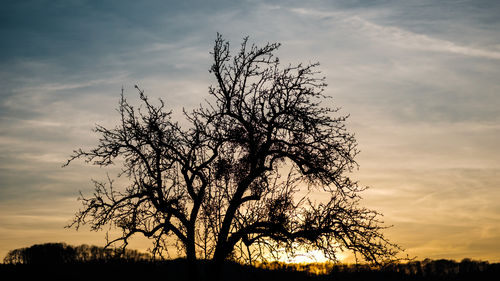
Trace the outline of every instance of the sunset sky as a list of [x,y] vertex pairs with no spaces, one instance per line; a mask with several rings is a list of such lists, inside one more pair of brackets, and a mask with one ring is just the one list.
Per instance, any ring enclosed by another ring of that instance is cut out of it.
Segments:
[[[332,106],[340,106],[342,114],[349,114],[348,127],[356,136],[361,152],[357,158],[360,168],[351,176],[370,188],[364,192],[362,204],[383,213],[386,224],[394,226],[386,231],[388,238],[402,246],[410,257],[455,259],[470,258],[500,262],[500,0],[486,0],[302,1],[2,1],[0,8],[0,193],[0,260],[12,249],[48,242],[104,245],[104,233],[92,233],[84,227],[79,231],[64,228],[79,208],[78,193],[91,194],[91,180],[115,175],[116,169],[99,169],[78,161],[65,168],[60,168],[74,148],[95,146],[98,136],[91,131],[95,124],[114,126],[118,116],[116,111],[121,87],[132,104],[139,104],[134,84],[140,85],[150,97],[164,99],[180,120],[183,107],[189,109],[201,104],[214,80],[208,71],[212,61],[209,54],[218,31],[236,48],[247,34],[253,43],[281,42],[282,46],[276,53],[282,63],[318,62],[329,83],[325,93],[333,97]],[[139,239],[132,247],[143,251],[150,245]]]

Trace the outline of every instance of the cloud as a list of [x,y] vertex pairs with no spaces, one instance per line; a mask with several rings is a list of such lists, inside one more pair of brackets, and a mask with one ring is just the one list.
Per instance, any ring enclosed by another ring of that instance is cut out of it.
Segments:
[[[442,258],[461,259],[466,257],[494,261],[498,261],[497,250],[498,244],[494,241],[500,239],[498,228],[500,224],[500,215],[497,203],[500,198],[500,193],[497,188],[500,184],[497,175],[500,169],[438,169],[429,167],[428,169],[409,169],[405,167],[386,169],[382,168],[377,171],[364,172],[362,167],[359,179],[364,183],[369,182],[374,187],[365,191],[363,203],[368,206],[382,212],[387,225],[394,225],[386,232],[389,238],[399,242],[406,250],[409,256],[417,256],[419,260],[427,257],[437,259]],[[489,243],[491,248],[484,247]]]
[[417,34],[397,27],[387,26],[381,26],[358,17],[353,17],[346,20],[352,25],[357,26],[363,31],[368,33],[371,37],[386,41],[391,44],[394,44],[400,47],[421,50],[444,52],[468,56],[495,59],[500,59],[500,52],[493,50],[488,50],[466,46],[459,45],[453,42],[431,37],[423,34]]
[[444,52],[467,56],[478,57],[493,59],[500,59],[500,52],[494,49],[490,50],[460,45],[456,43],[422,34],[415,33],[395,26],[386,26],[374,23],[358,15],[352,15],[352,13],[332,12],[328,12],[302,8],[293,8],[289,10],[299,15],[319,18],[325,20],[332,20],[335,24],[342,23],[343,27],[351,29],[354,33],[358,33],[357,36],[362,36],[375,41],[382,41],[386,43],[395,45],[404,48],[429,51]]

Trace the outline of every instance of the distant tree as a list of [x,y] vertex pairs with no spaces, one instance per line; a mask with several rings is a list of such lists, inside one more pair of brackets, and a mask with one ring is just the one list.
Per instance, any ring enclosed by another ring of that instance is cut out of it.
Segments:
[[37,244],[29,247],[16,249],[9,251],[4,259],[4,264],[58,264],[79,263],[94,262],[125,261],[146,261],[151,260],[151,255],[128,249],[117,251],[107,248],[95,246],[81,245],[76,247],[63,243],[46,243],[44,244]]
[[379,213],[359,206],[359,193],[366,189],[350,179],[347,174],[357,167],[354,158],[358,152],[354,135],[347,131],[345,125],[346,116],[336,116],[338,109],[323,105],[325,80],[316,69],[319,64],[312,64],[281,67],[279,61],[273,54],[280,44],[268,44],[263,47],[249,46],[245,38],[236,56],[231,57],[228,43],[218,34],[212,54],[214,62],[209,71],[215,76],[216,84],[209,89],[210,101],[185,116],[190,126],[184,128],[171,119],[171,111],[166,111],[163,99],[155,106],[136,85],[143,104],[139,109],[130,105],[122,94],[119,105],[120,123],[112,130],[98,125],[95,130],[100,136],[99,144],[91,150],[76,150],[66,165],[78,157],[97,166],[110,166],[118,159],[123,167],[122,174],[130,180],[128,187],[116,188],[113,181],[95,183],[95,193],[90,197],[81,197],[83,209],[78,212],[72,225],[77,228],[87,223],[96,231],[110,224],[122,230],[122,234],[114,240],[108,240],[109,245],[118,242],[125,246],[132,235],[141,234],[153,240],[153,254],[162,254],[173,240],[185,254],[193,272],[196,258],[213,259],[214,277],[225,259],[243,259],[249,261],[282,251],[293,255],[298,249],[319,249],[334,261],[339,250],[350,250],[371,263],[394,257],[398,247],[386,240],[381,232],[384,228],[378,219]]
[[62,243],[47,243],[45,244],[37,244],[30,247],[17,249],[10,251],[9,252],[4,259],[4,263],[13,264],[60,264],[74,262],[76,257],[74,248],[66,244]]
[[6,264],[23,264],[25,260],[25,259],[23,256],[23,252],[24,248],[20,248],[22,249],[17,249],[9,251],[5,257],[4,258],[3,263]]

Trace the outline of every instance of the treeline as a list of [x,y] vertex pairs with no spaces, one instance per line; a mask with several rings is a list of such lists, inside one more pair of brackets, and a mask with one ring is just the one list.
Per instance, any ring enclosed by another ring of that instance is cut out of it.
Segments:
[[489,262],[485,261],[472,260],[467,257],[459,262],[452,260],[442,259],[436,260],[426,259],[422,261],[414,261],[406,263],[398,263],[387,266],[386,269],[394,272],[402,273],[406,275],[421,276],[441,276],[460,275],[464,275],[488,272],[500,274],[500,263],[494,263],[490,264]]
[[94,262],[99,263],[113,261],[127,261],[131,262],[151,260],[151,255],[133,250],[125,249],[124,251],[119,250],[87,245],[73,246],[63,243],[47,243],[43,244],[39,244],[29,247],[12,250],[8,252],[4,259],[4,264],[61,264]]
[[[62,243],[48,243],[10,251],[4,259],[4,264],[0,266],[0,276],[9,276],[13,280],[33,280],[37,279],[60,280],[143,280],[163,278],[169,280],[187,280],[186,271],[187,263],[182,259],[160,261],[152,259],[151,255],[132,250],[121,252],[101,247],[85,245],[77,246],[72,246]],[[412,261],[405,263],[396,263],[383,266],[372,266],[365,264],[340,264],[326,263],[292,264],[276,262],[254,264],[254,266],[243,265],[233,262],[225,263],[222,280],[234,280],[236,276],[239,281],[254,280],[320,281],[333,280],[343,281],[366,280],[402,281],[467,280],[499,280],[500,272],[500,263],[494,263],[465,259],[459,262],[451,260],[434,260],[426,259],[422,261]],[[210,261],[200,260],[198,265],[200,272],[208,272],[210,265]],[[203,273],[200,280],[205,280]]]
[[500,280],[500,263],[490,263],[486,261],[479,261],[466,258],[459,262],[452,260],[441,259],[437,260],[426,259],[422,261],[412,261],[405,263],[394,263],[382,266],[376,266],[365,264],[344,264],[322,263],[296,264],[290,264],[275,262],[258,264],[257,267],[267,270],[286,272],[296,271],[309,273],[310,276],[314,276],[313,280],[399,280],[397,281],[406,280]]

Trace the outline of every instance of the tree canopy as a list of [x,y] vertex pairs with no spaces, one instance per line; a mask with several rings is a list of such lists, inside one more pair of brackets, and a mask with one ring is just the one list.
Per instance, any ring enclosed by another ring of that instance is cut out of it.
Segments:
[[184,127],[174,120],[164,101],[152,102],[137,85],[142,105],[137,108],[131,105],[122,93],[118,109],[121,119],[115,128],[96,127],[95,132],[101,137],[96,147],[89,150],[77,149],[67,162],[80,158],[94,165],[111,166],[119,159],[123,169],[121,175],[130,180],[127,186],[116,187],[112,179],[107,182],[95,182],[95,193],[89,197],[81,196],[83,207],[76,215],[72,227],[88,223],[94,231],[110,224],[122,230],[121,236],[108,240],[109,244],[120,243],[125,246],[132,235],[141,234],[152,239],[154,254],[161,255],[173,242],[191,262],[200,258],[213,260],[215,268],[227,259],[250,261],[283,252],[292,254],[299,249],[320,249],[330,259],[335,260],[339,251],[349,250],[367,261],[377,262],[393,258],[398,248],[386,240],[382,232],[384,228],[377,212],[359,206],[360,193],[365,189],[348,176],[358,166],[354,159],[358,152],[354,135],[348,131],[345,124],[346,116],[326,104],[325,79],[320,74],[317,63],[282,66],[274,54],[280,44],[267,44],[263,47],[249,45],[246,37],[238,52],[232,57],[228,42],[218,35],[212,52],[213,62],[209,72],[215,76],[215,84],[209,88],[207,101],[195,110],[183,113],[189,126]]

